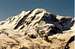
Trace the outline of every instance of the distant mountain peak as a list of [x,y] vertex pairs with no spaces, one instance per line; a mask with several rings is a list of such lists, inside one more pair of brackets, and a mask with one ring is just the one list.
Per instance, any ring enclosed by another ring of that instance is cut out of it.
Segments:
[[[40,8],[36,8],[38,9],[29,10],[31,11],[23,11],[19,14],[15,16],[9,17],[7,20],[3,21],[0,22],[0,43],[1,41],[0,46],[0,48],[4,49],[6,48],[8,49],[12,49],[10,48],[15,49],[39,49],[37,48],[42,49],[44,48],[49,49],[61,49],[61,48],[63,49],[67,46],[69,45],[70,41],[71,38],[74,37],[75,33],[75,21],[73,17],[65,16],[55,15],[50,12],[47,12],[47,10]],[[66,44],[65,42],[66,40]],[[3,48],[4,46],[5,48]],[[9,46],[6,46],[7,45]],[[54,46],[55,45],[57,46]]]

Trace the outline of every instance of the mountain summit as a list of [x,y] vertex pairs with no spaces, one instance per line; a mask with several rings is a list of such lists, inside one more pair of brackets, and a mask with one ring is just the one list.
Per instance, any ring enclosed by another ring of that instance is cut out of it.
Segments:
[[0,43],[1,41],[0,45],[0,49],[67,49],[65,48],[73,49],[73,47],[74,43],[73,45],[74,39],[73,41],[69,41],[74,38],[75,34],[74,31],[75,33],[75,20],[74,18],[69,16],[65,16],[55,15],[51,13],[46,11],[47,10],[40,8],[36,8],[38,9],[34,9],[29,11],[23,11],[19,14],[15,16],[10,17],[4,21],[1,21],[0,24]]

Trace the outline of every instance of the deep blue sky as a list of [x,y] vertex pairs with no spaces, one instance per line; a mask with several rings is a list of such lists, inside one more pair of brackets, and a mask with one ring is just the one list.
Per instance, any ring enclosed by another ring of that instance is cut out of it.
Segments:
[[19,13],[23,10],[28,10],[36,8],[43,8],[48,10],[49,11],[50,11],[55,14],[63,15],[72,16],[74,15],[74,0],[0,0],[0,20],[7,18],[9,16],[13,16]]

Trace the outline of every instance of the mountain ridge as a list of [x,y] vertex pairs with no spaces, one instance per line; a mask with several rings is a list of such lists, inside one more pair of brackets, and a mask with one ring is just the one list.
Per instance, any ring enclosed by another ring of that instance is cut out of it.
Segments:
[[[7,49],[39,49],[37,48],[42,49],[45,47],[45,49],[65,49],[63,48],[67,49],[64,47],[71,47],[68,49],[74,48],[69,46],[70,45],[71,45],[68,41],[75,36],[75,35],[74,31],[75,32],[74,26],[75,28],[75,19],[72,17],[65,16],[55,15],[51,13],[46,11],[47,10],[40,8],[36,8],[38,9],[34,9],[30,11],[22,11],[20,14],[9,18],[5,21],[1,21],[0,24],[0,39],[2,43],[0,44],[0,48],[2,49],[4,47]],[[69,43],[68,44],[68,45],[65,44]],[[10,46],[14,45],[13,46],[13,47]],[[71,43],[73,42],[72,40]]]

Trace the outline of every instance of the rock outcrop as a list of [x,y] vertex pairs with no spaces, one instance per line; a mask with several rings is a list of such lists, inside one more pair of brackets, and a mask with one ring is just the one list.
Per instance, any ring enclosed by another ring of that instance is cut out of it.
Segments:
[[0,49],[73,49],[75,45],[73,42],[74,42],[75,32],[75,19],[73,17],[67,16],[63,16],[55,15],[49,12],[48,12],[44,9],[36,8],[38,9],[34,9],[30,11],[22,11],[22,13],[18,15],[10,17],[4,21],[1,21],[0,24],[0,43],[1,41],[0,45]]

